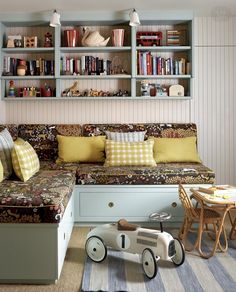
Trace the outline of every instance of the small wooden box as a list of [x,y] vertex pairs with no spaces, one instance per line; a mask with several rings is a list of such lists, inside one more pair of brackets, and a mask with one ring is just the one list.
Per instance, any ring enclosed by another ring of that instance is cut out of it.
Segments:
[[182,46],[187,45],[187,31],[183,29],[182,30],[174,29],[172,30],[167,30],[166,33],[166,45],[169,46]]
[[33,36],[29,37],[24,36],[24,48],[36,48],[38,44],[38,41],[37,36]]

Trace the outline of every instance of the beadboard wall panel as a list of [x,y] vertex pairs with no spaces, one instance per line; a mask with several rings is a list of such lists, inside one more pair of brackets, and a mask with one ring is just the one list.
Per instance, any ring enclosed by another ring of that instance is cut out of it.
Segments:
[[[203,17],[196,20],[195,26],[196,30],[195,59],[194,97],[191,103],[191,120],[198,125],[198,146],[201,157],[205,164],[212,168],[216,173],[216,182],[225,184],[228,183],[236,185],[236,156],[235,152],[236,146],[236,120],[235,116],[236,108],[236,88],[235,84],[236,78],[236,49],[235,36],[232,35],[232,31],[236,29],[236,25],[235,18],[231,18],[220,21],[222,26],[219,25],[219,20]],[[218,30],[218,40],[216,35]]]
[[196,17],[194,20],[194,26],[195,30],[194,33],[194,37],[195,45],[198,46],[236,46],[236,36],[235,32],[236,22],[236,17],[231,17],[223,16],[221,17]]
[[43,101],[10,101],[6,102],[6,122],[17,123],[122,123],[120,122],[129,123],[134,123],[141,122],[145,123],[152,122],[189,122],[190,116],[190,101],[175,101],[171,100],[167,101],[143,100],[94,100],[70,100],[54,101],[47,100]]
[[5,106],[5,102],[0,100],[0,123],[5,123],[6,119],[5,113],[6,115]]

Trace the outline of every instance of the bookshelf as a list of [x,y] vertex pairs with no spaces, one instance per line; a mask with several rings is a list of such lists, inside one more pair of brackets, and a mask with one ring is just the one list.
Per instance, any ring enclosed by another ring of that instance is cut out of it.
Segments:
[[[177,99],[184,100],[192,98],[192,52],[192,24],[191,20],[183,21],[180,20],[176,21],[173,20],[168,23],[168,21],[162,21],[145,24],[144,20],[143,25],[137,28],[136,34],[143,37],[146,42],[147,38],[148,43],[139,41],[134,43],[136,58],[136,63],[134,79],[135,79],[134,94],[136,96],[147,96],[154,99]],[[183,86],[184,94],[180,92],[180,95],[170,95],[169,88],[173,85],[179,85]],[[155,39],[154,42],[152,32],[159,32],[159,36],[161,36],[161,40],[158,41],[159,45],[155,45]],[[150,32],[150,40],[148,40],[147,32]],[[141,84],[146,84],[143,88]],[[147,88],[147,84],[149,84],[149,88]],[[153,42],[154,45],[149,45]]]
[[[1,98],[6,101],[11,100],[84,100],[118,100],[140,100],[145,99],[168,100],[172,99],[187,100],[192,98],[192,57],[193,53],[192,42],[192,19],[177,20],[173,19],[153,20],[142,20],[142,27],[130,27],[127,20],[114,21],[110,20],[82,22],[69,20],[62,21],[61,27],[55,29],[48,26],[48,22],[43,21],[39,24],[32,22],[1,22],[1,29]],[[152,67],[148,73],[140,69],[140,60],[147,53],[152,59],[152,63],[156,60],[156,67],[160,58],[164,62],[169,59],[172,67],[175,62],[180,69],[180,60],[184,60],[184,67],[189,63],[188,71],[178,72],[172,68],[167,72],[160,72]],[[98,31],[105,39],[110,38],[106,46],[96,47],[83,47],[81,41],[85,25],[91,31]],[[37,36],[38,47],[7,47],[7,39],[9,35]],[[144,45],[137,45],[136,38],[137,32],[157,32],[161,32],[162,38],[160,46]],[[163,96],[157,94],[157,88],[167,88],[166,93],[171,85],[182,85],[184,89],[184,96]],[[112,33],[113,29],[124,29],[125,34],[124,45],[120,47],[113,46],[112,39]],[[65,31],[76,30],[78,34],[78,41],[75,47],[67,46]],[[27,68],[25,76],[18,76],[16,69],[18,60],[25,60]],[[150,86],[155,88],[154,94],[143,95],[142,84],[146,80]],[[52,47],[44,47],[45,36],[48,32],[52,35]],[[9,84],[12,79],[16,90],[15,96],[8,96]],[[187,36],[181,38],[181,42],[173,35],[173,31],[184,31]],[[34,96],[26,92],[34,88]],[[8,70],[13,66],[14,70]],[[48,87],[51,93],[47,92]]]

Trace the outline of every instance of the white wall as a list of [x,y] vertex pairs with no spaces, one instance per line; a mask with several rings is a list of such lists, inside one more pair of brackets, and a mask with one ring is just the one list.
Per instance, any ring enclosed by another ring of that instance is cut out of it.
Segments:
[[[199,151],[205,165],[213,168],[216,173],[217,183],[227,183],[236,184],[236,119],[233,115],[236,111],[235,73],[236,57],[236,18],[227,18],[197,17],[194,22],[195,47],[194,94],[192,101],[27,101],[21,102],[13,101],[5,103],[6,123],[91,123],[148,122],[194,122],[198,125],[199,137]],[[2,102],[0,108],[1,120],[2,114]]]

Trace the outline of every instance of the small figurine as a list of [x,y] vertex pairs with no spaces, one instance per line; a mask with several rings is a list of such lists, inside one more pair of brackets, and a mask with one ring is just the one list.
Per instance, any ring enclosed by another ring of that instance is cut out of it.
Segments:
[[36,48],[38,45],[38,40],[37,36],[32,36],[30,37],[24,36],[24,48]]
[[44,47],[53,47],[52,34],[48,32],[47,32],[44,37],[45,37],[44,43]]
[[87,27],[83,28],[83,30],[84,34],[81,41],[82,45],[83,46],[87,47],[96,46],[94,47],[101,46],[106,46],[108,42],[110,39],[110,37],[109,36],[106,40],[103,36],[102,37],[98,31],[91,31],[90,33],[90,29]]
[[52,95],[52,90],[50,86],[46,83],[45,84],[43,89],[42,87],[42,94],[43,92],[42,96],[47,97],[51,97]]
[[21,35],[10,35],[9,37],[8,35],[7,48],[20,47],[22,46],[22,39]]
[[15,97],[15,93],[16,89],[14,85],[14,82],[15,81],[11,80],[9,82],[8,97]]

